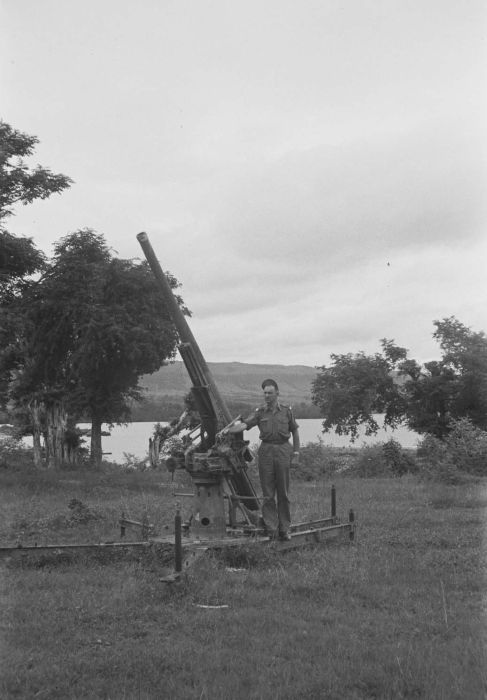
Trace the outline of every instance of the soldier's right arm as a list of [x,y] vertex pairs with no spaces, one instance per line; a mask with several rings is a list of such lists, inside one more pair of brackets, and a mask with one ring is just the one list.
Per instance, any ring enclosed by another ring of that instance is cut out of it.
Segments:
[[228,433],[237,433],[241,432],[245,430],[249,430],[258,424],[259,408],[256,408],[254,412],[247,417],[242,421],[238,421],[228,428]]

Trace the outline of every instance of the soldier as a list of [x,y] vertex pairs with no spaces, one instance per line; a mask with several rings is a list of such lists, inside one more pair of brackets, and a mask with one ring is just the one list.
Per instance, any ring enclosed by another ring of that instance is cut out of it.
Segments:
[[[278,536],[283,540],[291,540],[289,532],[291,522],[289,494],[289,477],[291,464],[296,467],[299,463],[299,449],[300,445],[298,427],[290,407],[278,402],[279,392],[277,383],[272,379],[266,379],[262,384],[265,404],[259,407],[243,421],[238,421],[229,428],[229,432],[236,433],[250,429],[255,426],[259,426],[261,443],[258,453],[259,475],[264,499],[262,514],[267,531],[272,538]],[[292,434],[293,446],[288,441]],[[277,492],[277,508],[275,498]]]

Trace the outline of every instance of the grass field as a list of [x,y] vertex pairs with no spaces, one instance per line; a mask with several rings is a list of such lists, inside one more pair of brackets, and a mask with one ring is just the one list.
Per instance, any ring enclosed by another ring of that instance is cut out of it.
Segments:
[[[482,543],[487,515],[487,479],[460,486],[427,485],[410,476],[394,479],[336,479],[338,510],[344,517],[352,506],[358,518],[357,540],[351,545],[343,539],[284,554],[272,548],[244,547],[232,555],[203,556],[180,584],[161,584],[161,560],[149,552],[133,552],[127,556],[104,554],[22,557],[0,562],[1,604],[0,698],[65,699],[69,698],[278,699],[452,698],[477,700],[487,696],[486,620],[485,611],[486,558]],[[121,511],[138,520],[145,511],[160,533],[172,528],[174,502],[168,477],[155,472],[138,474],[71,472],[33,474],[0,470],[0,543],[82,542],[118,538],[117,521]],[[293,483],[293,507],[296,521],[329,513],[330,481]],[[183,474],[177,488],[186,488]]]

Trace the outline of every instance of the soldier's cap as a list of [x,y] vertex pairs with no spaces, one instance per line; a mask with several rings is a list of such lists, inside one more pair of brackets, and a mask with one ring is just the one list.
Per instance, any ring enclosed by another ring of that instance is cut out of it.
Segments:
[[272,379],[265,379],[262,383],[262,389],[266,388],[264,387],[267,386],[273,386],[278,392],[278,386],[276,381]]

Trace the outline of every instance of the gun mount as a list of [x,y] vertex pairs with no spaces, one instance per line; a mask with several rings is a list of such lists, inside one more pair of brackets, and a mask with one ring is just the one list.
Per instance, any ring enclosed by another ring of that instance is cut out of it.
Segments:
[[163,300],[179,335],[178,349],[192,383],[191,393],[193,401],[200,418],[200,424],[187,430],[190,411],[186,410],[174,425],[150,444],[151,462],[157,463],[160,451],[169,440],[185,429],[186,433],[169,458],[174,466],[184,467],[191,476],[195,487],[193,516],[191,525],[196,534],[208,537],[222,537],[226,531],[224,501],[225,496],[231,505],[230,525],[235,526],[235,504],[239,508],[247,526],[258,526],[260,513],[259,501],[247,471],[248,462],[252,459],[247,442],[243,440],[242,434],[232,435],[224,430],[234,421],[216,385],[210,370],[153,250],[146,233],[142,232],[136,235],[154,276]]

